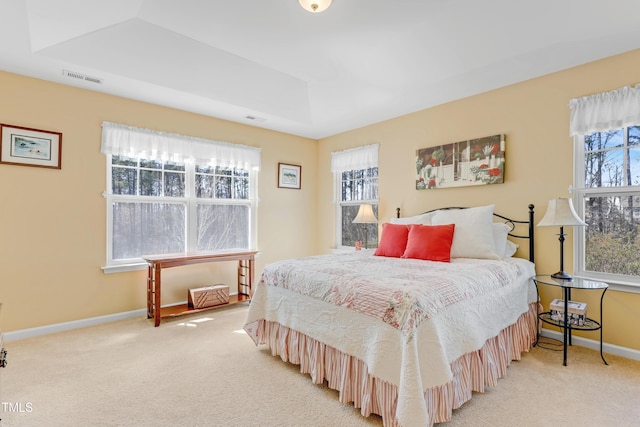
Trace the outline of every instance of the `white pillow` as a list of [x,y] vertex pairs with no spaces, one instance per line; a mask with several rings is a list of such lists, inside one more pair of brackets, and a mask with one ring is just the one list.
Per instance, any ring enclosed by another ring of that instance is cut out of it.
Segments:
[[505,223],[493,223],[492,228],[493,226],[494,249],[494,253],[500,256],[500,257],[504,257],[505,252],[506,248],[507,238],[509,231],[511,231],[511,227]]
[[392,218],[389,223],[396,224],[412,224],[431,225],[431,220],[435,213],[436,212],[428,212],[430,213],[425,213],[410,217]]
[[516,252],[519,246],[507,239],[505,247],[505,251],[503,257],[506,258],[512,257]]
[[500,259],[500,256],[495,253],[493,232],[493,217],[494,205],[464,209],[446,210],[441,210],[437,212],[432,219],[432,225],[455,224],[454,236],[451,251],[451,258],[458,258]]

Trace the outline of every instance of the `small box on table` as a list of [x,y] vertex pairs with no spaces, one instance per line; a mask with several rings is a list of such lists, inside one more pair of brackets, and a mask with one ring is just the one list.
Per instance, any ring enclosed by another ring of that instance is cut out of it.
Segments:
[[189,289],[188,294],[188,307],[191,308],[197,309],[220,305],[229,303],[229,287],[221,284],[217,284],[215,285],[193,289]]
[[[582,302],[568,301],[568,323],[573,325],[584,326],[586,319],[586,314],[587,304]],[[554,299],[550,304],[550,309],[551,319],[556,321],[563,322],[564,320],[564,299]]]

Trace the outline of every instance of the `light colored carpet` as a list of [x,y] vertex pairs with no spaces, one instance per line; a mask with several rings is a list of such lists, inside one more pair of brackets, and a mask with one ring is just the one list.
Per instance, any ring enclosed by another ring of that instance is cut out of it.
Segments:
[[[381,417],[364,418],[351,406],[340,404],[336,391],[312,384],[308,375],[300,374],[296,366],[283,362],[262,348],[256,348],[250,338],[241,332],[248,306],[238,305],[164,322],[157,329],[145,318],[131,319],[83,329],[7,343],[9,365],[0,371],[0,426],[239,426],[382,426]],[[477,395],[455,413],[448,426],[640,426],[640,362],[608,355],[609,366],[605,366],[596,352],[575,346],[570,350],[568,366],[562,367],[562,353],[536,348],[512,365],[496,387]]]

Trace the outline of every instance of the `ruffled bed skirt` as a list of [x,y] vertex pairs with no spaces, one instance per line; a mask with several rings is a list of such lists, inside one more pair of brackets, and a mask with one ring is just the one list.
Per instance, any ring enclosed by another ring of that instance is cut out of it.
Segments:
[[[369,375],[367,365],[358,359],[315,340],[303,334],[274,322],[260,320],[258,328],[258,344],[266,344],[274,356],[279,355],[283,361],[299,365],[301,373],[308,373],[314,383],[320,384],[326,381],[329,388],[338,390],[340,402],[353,405],[361,410],[362,415],[378,414],[382,417],[384,427],[395,427],[399,426],[395,416],[398,391],[397,386]],[[537,313],[536,304],[532,303],[527,311],[512,325],[504,329],[495,337],[486,341],[482,348],[476,351],[463,355],[451,364],[453,379],[448,383],[426,390],[424,397],[431,424],[449,421],[453,411],[472,398],[472,392],[484,392],[485,387],[493,387],[504,374],[511,361],[521,359],[521,353],[530,349],[536,338]]]

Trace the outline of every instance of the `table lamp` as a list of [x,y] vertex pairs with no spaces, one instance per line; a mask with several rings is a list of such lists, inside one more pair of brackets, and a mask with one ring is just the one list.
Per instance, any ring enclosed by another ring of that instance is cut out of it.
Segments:
[[548,207],[544,216],[537,225],[540,226],[560,226],[559,240],[560,244],[560,270],[550,276],[556,279],[567,280],[571,280],[572,276],[564,271],[564,252],[563,247],[565,239],[564,226],[584,226],[588,225],[577,215],[570,198],[557,198],[549,201]]
[[360,223],[365,224],[365,241],[364,247],[367,249],[368,237],[368,227],[366,224],[377,223],[377,219],[374,215],[372,205],[368,204],[361,204],[358,211],[357,215],[352,222],[355,223]]

